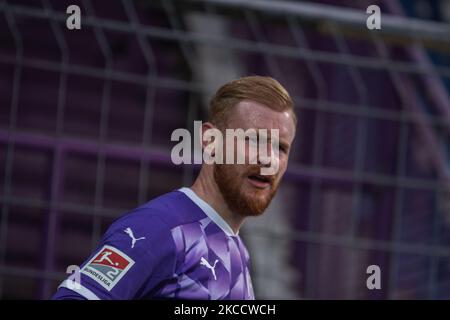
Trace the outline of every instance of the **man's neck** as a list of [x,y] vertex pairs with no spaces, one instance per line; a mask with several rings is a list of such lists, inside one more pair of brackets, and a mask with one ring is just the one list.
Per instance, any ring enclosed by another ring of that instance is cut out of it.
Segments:
[[228,224],[231,228],[235,234],[237,234],[243,223],[245,219],[244,217],[232,212],[228,206],[220,191],[218,186],[215,181],[213,174],[213,166],[202,166],[200,173],[191,188],[196,194],[199,197],[210,205]]

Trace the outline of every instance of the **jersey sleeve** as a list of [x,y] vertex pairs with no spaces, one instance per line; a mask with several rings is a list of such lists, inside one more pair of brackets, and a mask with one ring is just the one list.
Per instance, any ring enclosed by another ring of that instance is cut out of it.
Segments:
[[80,284],[67,279],[61,284],[52,299],[114,299],[126,300],[131,299],[139,299],[146,296],[162,282],[173,276],[175,268],[176,252],[170,229],[158,214],[150,213],[145,209],[138,210],[115,221],[106,232],[95,251],[91,255],[80,267]]

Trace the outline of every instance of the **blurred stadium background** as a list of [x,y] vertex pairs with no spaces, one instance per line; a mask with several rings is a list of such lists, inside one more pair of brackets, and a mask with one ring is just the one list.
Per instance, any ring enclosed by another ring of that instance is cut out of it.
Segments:
[[[81,264],[114,218],[156,196],[192,182],[198,168],[191,166],[175,166],[170,162],[171,134],[175,128],[192,128],[194,120],[204,118],[209,97],[222,83],[245,74],[271,75],[280,81],[293,95],[300,121],[287,175],[270,209],[263,217],[249,220],[241,232],[253,257],[253,275],[256,297],[262,299],[450,299],[450,145],[450,1],[363,0],[279,1],[210,0],[198,1],[154,0],[121,1],[80,0],[0,1],[0,299],[48,299],[65,276],[67,265]],[[382,7],[382,29],[370,31],[366,28],[366,8],[373,3]],[[82,30],[66,29],[66,8],[72,4],[80,5]],[[381,266],[382,290],[368,290],[366,268],[373,264]]]

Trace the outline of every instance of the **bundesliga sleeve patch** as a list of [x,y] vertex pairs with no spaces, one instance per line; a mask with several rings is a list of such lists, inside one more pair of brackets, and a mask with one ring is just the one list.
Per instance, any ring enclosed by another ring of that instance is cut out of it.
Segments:
[[132,259],[118,249],[111,246],[104,245],[98,254],[88,261],[81,271],[84,274],[88,276],[104,287],[106,290],[110,291],[128,271],[135,263]]

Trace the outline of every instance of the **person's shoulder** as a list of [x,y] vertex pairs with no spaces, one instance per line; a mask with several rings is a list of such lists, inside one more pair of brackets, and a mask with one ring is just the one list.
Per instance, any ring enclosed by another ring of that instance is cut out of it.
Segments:
[[172,231],[179,223],[176,218],[180,209],[180,196],[176,190],[158,197],[146,203],[123,214],[113,221],[104,234],[101,244],[111,246],[117,249],[122,253],[128,255],[135,261],[145,261],[153,257],[162,257],[175,251],[175,245],[173,240]]
[[138,207],[126,213],[117,219],[113,224],[121,227],[132,226],[143,228],[153,229],[160,232],[163,230],[171,230],[177,226],[201,219],[202,217],[198,207],[182,192],[176,190],[157,197]]

